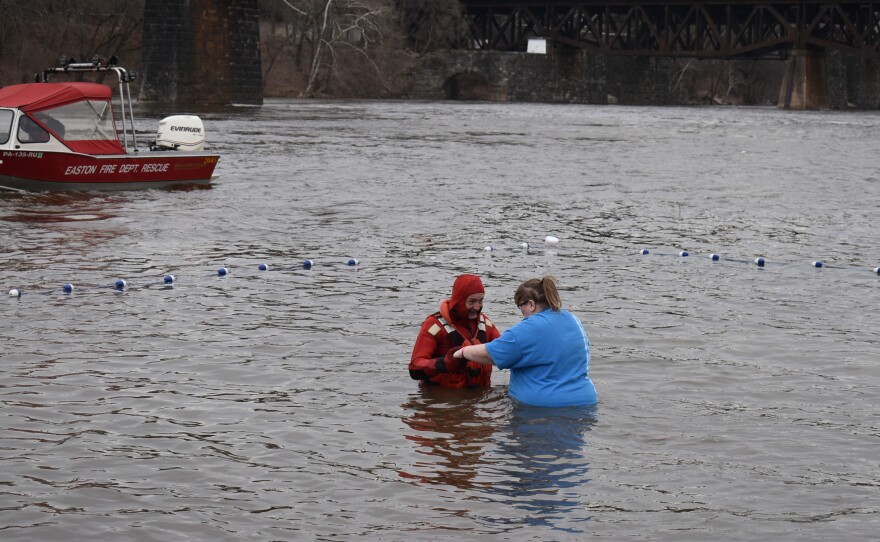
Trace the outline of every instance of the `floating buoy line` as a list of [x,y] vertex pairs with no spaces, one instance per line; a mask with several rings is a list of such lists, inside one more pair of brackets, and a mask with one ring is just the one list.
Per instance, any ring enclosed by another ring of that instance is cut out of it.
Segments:
[[[713,262],[728,262],[738,264],[745,264],[754,265],[759,268],[764,268],[771,263],[761,255],[751,260],[747,260],[727,257],[723,258],[717,253],[711,253],[704,257]],[[880,267],[868,269],[855,266],[828,265],[820,260],[813,260],[809,265],[815,268],[823,268],[847,270],[860,271],[865,271],[869,270],[874,274],[880,276]],[[652,252],[648,249],[641,249],[637,254],[644,256],[676,256],[680,258],[690,258],[691,254],[685,250],[680,251],[677,253]],[[780,260],[772,264],[779,266],[788,266],[795,265],[795,262]]]
[[[71,283],[65,283],[57,290],[26,290],[22,288],[13,288],[8,291],[9,297],[20,299],[25,293],[46,294],[59,291],[65,294],[71,294],[82,288]],[[129,282],[121,278],[109,285],[88,284],[81,287],[87,289],[109,289],[119,292],[123,292],[129,289]],[[138,285],[145,288],[158,286],[168,288],[173,286],[176,280],[175,275],[169,273],[163,276],[161,282],[149,282]],[[279,268],[279,270],[311,270],[317,265],[314,259],[305,259],[299,268]],[[219,268],[210,276],[219,277],[226,277],[232,273],[228,267],[224,266]],[[360,261],[355,258],[349,258],[342,264],[349,268],[356,268],[360,267]],[[266,263],[260,263],[256,266],[258,271],[270,271],[270,266]]]
[[[655,252],[646,248],[642,248],[634,255],[658,257],[672,257],[694,259],[706,259],[715,264],[727,263],[753,265],[760,269],[770,266],[796,266],[796,262],[786,261],[768,261],[762,255],[749,260],[743,259],[724,257],[715,252],[702,256],[693,256],[686,250],[681,250],[675,253],[669,252]],[[124,292],[129,288],[129,284],[125,279],[119,278],[111,285],[85,285],[84,288],[109,289],[119,292]],[[832,269],[856,271],[868,271],[865,267],[829,265],[819,260],[810,262],[811,267],[818,269]],[[170,273],[163,276],[161,282],[149,282],[139,286],[143,287],[173,287],[177,277]],[[80,288],[72,283],[65,283],[59,289],[26,291],[29,293],[41,293],[45,294],[59,291],[64,294],[72,294]],[[291,270],[312,270],[317,264],[315,260],[305,259],[299,268],[279,268],[280,271]],[[23,288],[10,288],[8,292],[9,297],[20,299],[25,292]],[[224,266],[217,269],[212,276],[225,277],[231,273],[229,268]],[[551,235],[544,238],[544,245],[554,246],[560,243],[558,238]],[[360,261],[355,258],[349,258],[342,264],[350,268],[358,268]],[[529,253],[533,247],[529,242],[524,242],[515,247]],[[261,272],[270,271],[270,266],[266,263],[258,263],[257,270]],[[501,249],[490,245],[482,249],[487,252],[493,252]],[[875,275],[880,276],[880,267],[876,267],[869,270]]]

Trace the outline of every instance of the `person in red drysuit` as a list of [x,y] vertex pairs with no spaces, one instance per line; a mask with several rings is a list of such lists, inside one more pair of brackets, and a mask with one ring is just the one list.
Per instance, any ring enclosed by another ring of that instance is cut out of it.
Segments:
[[487,343],[499,337],[500,332],[486,315],[481,312],[485,290],[479,277],[469,274],[462,274],[455,280],[450,298],[441,302],[439,311],[427,317],[422,325],[413,350],[409,368],[410,377],[426,384],[454,388],[477,387],[490,387],[492,366],[480,364],[453,357],[454,352],[467,345]]

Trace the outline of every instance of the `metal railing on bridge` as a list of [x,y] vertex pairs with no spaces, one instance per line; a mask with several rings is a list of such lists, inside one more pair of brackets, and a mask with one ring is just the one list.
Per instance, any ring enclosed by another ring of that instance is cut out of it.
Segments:
[[718,2],[660,1],[592,1],[462,0],[462,23],[459,48],[511,51],[526,51],[529,39],[544,39],[553,44],[590,50],[607,54],[712,58],[783,56],[791,49],[831,49],[866,58],[880,58],[880,3],[848,1],[826,2],[785,1],[772,3],[737,1]]

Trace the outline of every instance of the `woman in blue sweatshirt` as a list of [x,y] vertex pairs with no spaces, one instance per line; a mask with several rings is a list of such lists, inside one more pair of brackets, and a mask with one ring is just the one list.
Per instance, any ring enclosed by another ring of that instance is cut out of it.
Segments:
[[509,393],[517,401],[534,406],[557,407],[592,405],[598,402],[596,390],[589,376],[590,344],[582,324],[573,314],[561,308],[561,302],[554,277],[525,280],[516,291],[513,299],[525,318],[507,330],[491,343],[467,346],[449,354],[453,357],[485,364],[493,364],[500,369],[511,369]]

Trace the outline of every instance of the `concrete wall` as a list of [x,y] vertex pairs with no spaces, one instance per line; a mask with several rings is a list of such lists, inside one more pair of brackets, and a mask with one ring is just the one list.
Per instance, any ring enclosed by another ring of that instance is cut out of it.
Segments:
[[676,103],[670,90],[676,67],[674,60],[666,58],[598,55],[579,49],[551,49],[545,54],[463,50],[445,51],[426,57],[411,75],[413,83],[408,97],[418,99],[468,99],[527,102],[607,104],[610,99],[619,104],[636,105],[667,105]]
[[670,105],[675,103],[671,95],[671,85],[675,71],[675,62],[672,58],[633,56],[609,56],[608,61],[608,92],[617,104],[636,105]]
[[144,11],[144,25],[139,100],[147,102],[173,102],[205,105],[262,104],[262,74],[260,60],[258,6],[257,0],[166,0],[161,2],[146,1]]
[[585,50],[561,50],[551,49],[545,54],[517,52],[476,51],[466,50],[444,51],[425,57],[411,75],[411,90],[408,97],[416,99],[474,99],[521,102],[572,103],[607,103],[604,56],[588,55]]
[[875,110],[880,109],[880,62],[876,60],[842,55],[839,53],[829,54],[829,62],[832,66],[842,64],[843,73],[840,77],[844,92],[844,106],[862,110]]
[[[680,60],[662,57],[618,56],[590,54],[582,50],[551,49],[546,54],[461,50],[446,51],[425,57],[411,75],[411,90],[408,97],[418,99],[467,99],[532,102],[643,105],[673,105],[689,102],[687,81],[676,83],[680,77]],[[823,109],[880,109],[880,67],[878,61],[853,57],[837,52],[827,52],[827,62],[822,54],[793,54],[791,62],[784,71],[789,79],[783,82],[778,91],[779,102],[784,106],[786,98],[792,108]]]

